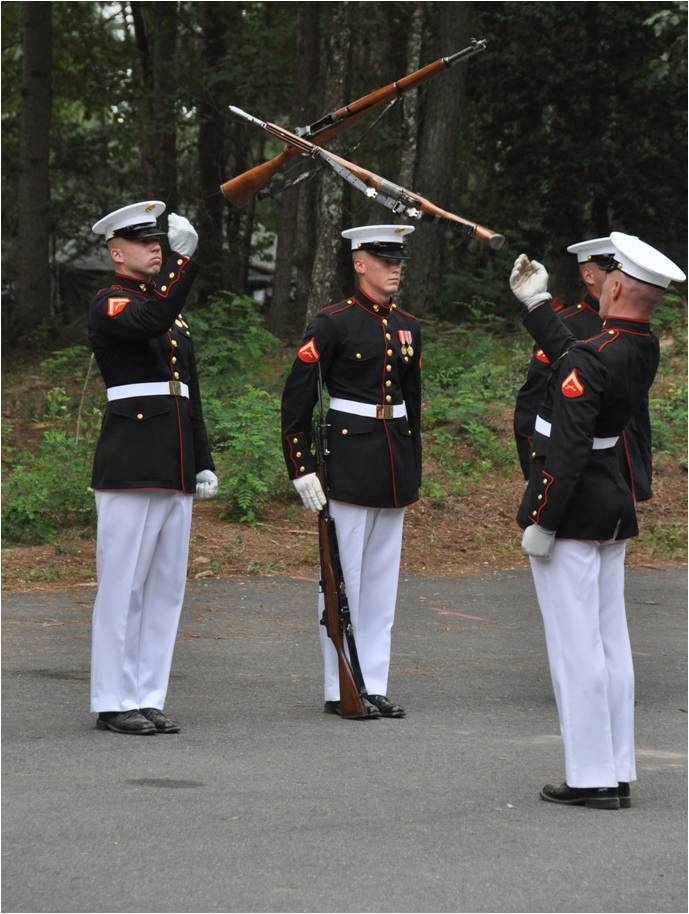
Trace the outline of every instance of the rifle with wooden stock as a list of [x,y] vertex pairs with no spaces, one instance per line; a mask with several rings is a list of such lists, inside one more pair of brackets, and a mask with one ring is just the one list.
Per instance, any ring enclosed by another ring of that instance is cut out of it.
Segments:
[[443,223],[462,234],[472,236],[488,243],[490,247],[496,250],[501,248],[505,240],[504,236],[490,229],[442,209],[421,195],[402,187],[303,138],[274,124],[259,119],[235,106],[229,106],[230,111],[258,126],[280,139],[325,164],[372,200],[388,208],[395,214],[401,214],[411,219]]
[[[469,46],[449,56],[440,58],[422,68],[368,94],[347,105],[327,114],[308,126],[295,128],[294,134],[304,138],[318,138],[319,145],[326,144],[357,122],[370,110],[386,102],[396,102],[402,94],[422,84],[440,72],[486,49],[486,40],[472,39]],[[220,189],[225,196],[237,206],[244,206],[256,195],[289,160],[301,154],[301,150],[289,144],[279,155],[222,184]]]
[[[341,717],[353,719],[363,719],[380,716],[377,711],[367,700],[365,685],[358,658],[340,559],[334,520],[329,511],[329,505],[327,501],[318,517],[319,544],[321,575],[320,587],[324,597],[324,608],[321,620],[335,648],[338,660]],[[322,377],[319,363],[318,372],[319,414],[315,423],[314,434],[316,453],[317,474],[324,492],[327,493],[327,481],[326,458],[328,453],[327,442],[327,426],[324,415],[322,389]]]

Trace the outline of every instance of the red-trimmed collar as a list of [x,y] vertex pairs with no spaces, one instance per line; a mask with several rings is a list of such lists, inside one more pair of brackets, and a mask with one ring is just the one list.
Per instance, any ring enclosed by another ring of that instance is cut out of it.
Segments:
[[133,290],[149,292],[155,289],[156,285],[155,281],[148,281],[137,279],[126,274],[115,273],[113,277],[112,285],[116,285]]
[[640,334],[651,334],[651,326],[649,321],[639,320],[623,317],[608,316],[603,322],[602,326],[603,330],[613,330],[613,329],[632,332]]
[[387,304],[380,304],[372,299],[359,289],[355,292],[354,297],[357,303],[369,311],[377,315],[388,316],[390,311],[397,306],[390,299]]

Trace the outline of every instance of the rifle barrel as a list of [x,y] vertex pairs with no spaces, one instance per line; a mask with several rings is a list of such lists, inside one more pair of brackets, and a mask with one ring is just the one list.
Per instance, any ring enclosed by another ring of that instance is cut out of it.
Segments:
[[451,55],[442,58],[446,66],[449,67],[460,60],[467,59],[475,54],[485,50],[487,46],[487,43],[485,39],[471,39],[471,45]]

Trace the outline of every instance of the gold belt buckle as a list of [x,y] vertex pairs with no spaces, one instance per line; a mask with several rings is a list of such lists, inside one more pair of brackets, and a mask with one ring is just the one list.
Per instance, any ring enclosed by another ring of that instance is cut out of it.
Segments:
[[182,396],[182,382],[174,380],[176,381],[169,381],[169,391],[170,395],[177,396]]
[[393,418],[393,404],[376,404],[376,419],[383,420],[389,420]]

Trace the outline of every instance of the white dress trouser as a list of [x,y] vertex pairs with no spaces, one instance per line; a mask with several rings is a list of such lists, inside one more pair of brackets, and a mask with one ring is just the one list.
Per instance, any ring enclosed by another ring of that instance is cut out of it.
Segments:
[[122,711],[146,707],[163,708],[165,700],[179,619],[184,598],[193,497],[179,492],[97,491],[95,495],[98,515],[97,540],[97,564],[98,588],[93,612],[91,670],[91,711]]
[[[394,622],[405,508],[368,508],[330,500],[330,513],[334,520],[347,597],[358,656],[367,693],[386,695],[390,660],[392,626]],[[324,626],[320,626],[321,647],[324,660],[324,693],[326,701],[336,701],[340,699],[337,654]],[[323,598],[320,594],[318,602],[318,621],[323,615]]]
[[543,618],[549,663],[564,745],[566,781],[570,787],[609,787],[636,779],[634,739],[634,672],[624,604],[624,543],[600,544],[594,541],[557,539],[550,560],[531,557],[531,567],[539,605]]

